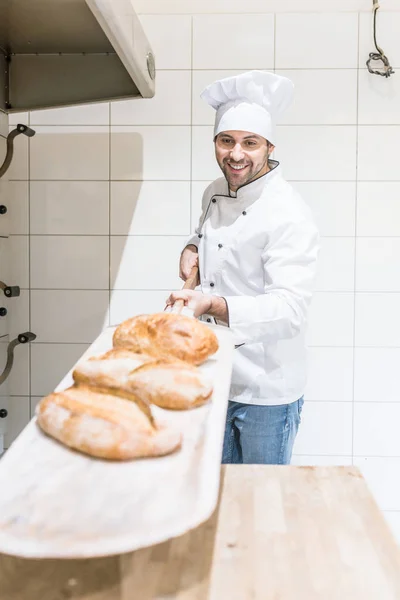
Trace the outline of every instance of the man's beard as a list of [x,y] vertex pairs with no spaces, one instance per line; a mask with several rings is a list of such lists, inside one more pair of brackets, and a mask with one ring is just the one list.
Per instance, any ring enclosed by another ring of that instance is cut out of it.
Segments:
[[[261,166],[254,168],[253,162],[249,164],[246,170],[246,176],[242,179],[235,177],[234,173],[232,173],[228,164],[228,159],[223,162],[222,170],[225,177],[229,184],[240,187],[253,180],[257,178],[259,175],[265,168],[268,164],[269,156],[268,154]],[[243,163],[232,163],[235,164],[240,165]],[[264,172],[266,172],[270,169],[268,169]]]

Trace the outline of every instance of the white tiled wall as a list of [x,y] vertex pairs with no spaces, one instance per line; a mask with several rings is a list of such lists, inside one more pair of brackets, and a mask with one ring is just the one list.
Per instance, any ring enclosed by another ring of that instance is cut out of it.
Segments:
[[[15,162],[11,171],[10,230],[14,236],[15,270],[24,288],[10,326],[14,331],[29,327],[39,338],[22,355],[10,386],[20,405],[21,424],[40,396],[49,392],[106,322],[116,323],[137,312],[161,310],[169,289],[178,285],[178,257],[183,239],[194,227],[200,208],[202,191],[219,172],[213,156],[212,139],[213,111],[199,100],[199,93],[210,81],[251,68],[272,69],[293,79],[296,86],[295,101],[280,123],[276,155],[287,177],[312,207],[322,235],[321,261],[309,324],[310,373],[301,429],[295,446],[295,464],[358,464],[362,469],[394,529],[400,531],[400,498],[397,473],[400,467],[400,397],[399,393],[400,311],[400,171],[398,165],[400,130],[400,74],[388,79],[368,74],[364,65],[372,49],[370,0],[323,2],[330,12],[299,13],[297,0],[281,0],[279,14],[273,14],[274,0],[249,0],[243,9],[243,2],[176,0],[168,3],[167,15],[164,1],[137,2],[141,20],[155,50],[159,72],[156,98],[38,112],[12,118],[13,122],[29,120],[38,133],[32,140],[18,139]],[[396,70],[400,71],[400,14],[397,3],[389,0],[379,14],[379,40]],[[319,11],[322,0],[307,0],[303,7]]]
[[[10,246],[8,237],[9,231],[9,213],[0,214],[0,280],[8,284]],[[7,361],[7,354],[9,325],[7,315],[0,317],[0,374],[3,370]],[[0,165],[2,164],[6,153],[6,138],[8,131],[8,118],[6,114],[0,110]],[[5,381],[0,387],[0,409],[6,409],[10,415],[9,390],[9,381]],[[8,177],[4,176],[0,181],[0,205],[8,205],[9,185]],[[6,440],[5,437],[10,418],[0,418],[0,457],[4,449]],[[0,306],[8,309],[8,301],[0,289]]]

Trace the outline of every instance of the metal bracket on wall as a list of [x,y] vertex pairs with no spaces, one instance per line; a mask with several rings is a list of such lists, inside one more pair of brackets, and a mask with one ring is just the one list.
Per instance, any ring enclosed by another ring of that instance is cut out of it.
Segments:
[[0,289],[4,290],[4,295],[9,298],[14,297],[20,296],[20,287],[18,286],[8,286],[2,281],[0,281]]
[[16,128],[9,133],[7,137],[7,149],[6,156],[3,163],[0,167],[0,178],[6,173],[9,167],[12,160],[14,149],[14,140],[18,135],[23,134],[29,137],[33,137],[36,132],[32,129],[27,126],[22,124],[18,124]]
[[2,374],[0,376],[0,386],[6,380],[12,368],[14,359],[14,348],[18,345],[27,343],[33,341],[37,337],[34,333],[30,332],[25,332],[20,334],[13,340],[8,344],[7,351],[7,362]]

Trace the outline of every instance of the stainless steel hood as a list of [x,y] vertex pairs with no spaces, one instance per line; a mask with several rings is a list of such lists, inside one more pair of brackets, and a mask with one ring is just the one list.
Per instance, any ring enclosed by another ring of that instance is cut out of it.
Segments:
[[0,0],[0,110],[11,112],[132,97],[153,97],[155,89],[155,75],[154,58],[150,46],[133,7],[132,0]]

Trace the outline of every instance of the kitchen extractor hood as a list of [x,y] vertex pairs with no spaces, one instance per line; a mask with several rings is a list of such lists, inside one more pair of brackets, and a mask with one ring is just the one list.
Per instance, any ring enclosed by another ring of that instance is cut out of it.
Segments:
[[155,65],[152,50],[133,7],[132,0],[0,0],[0,109],[8,113],[27,110],[134,97],[150,98],[155,94]]

